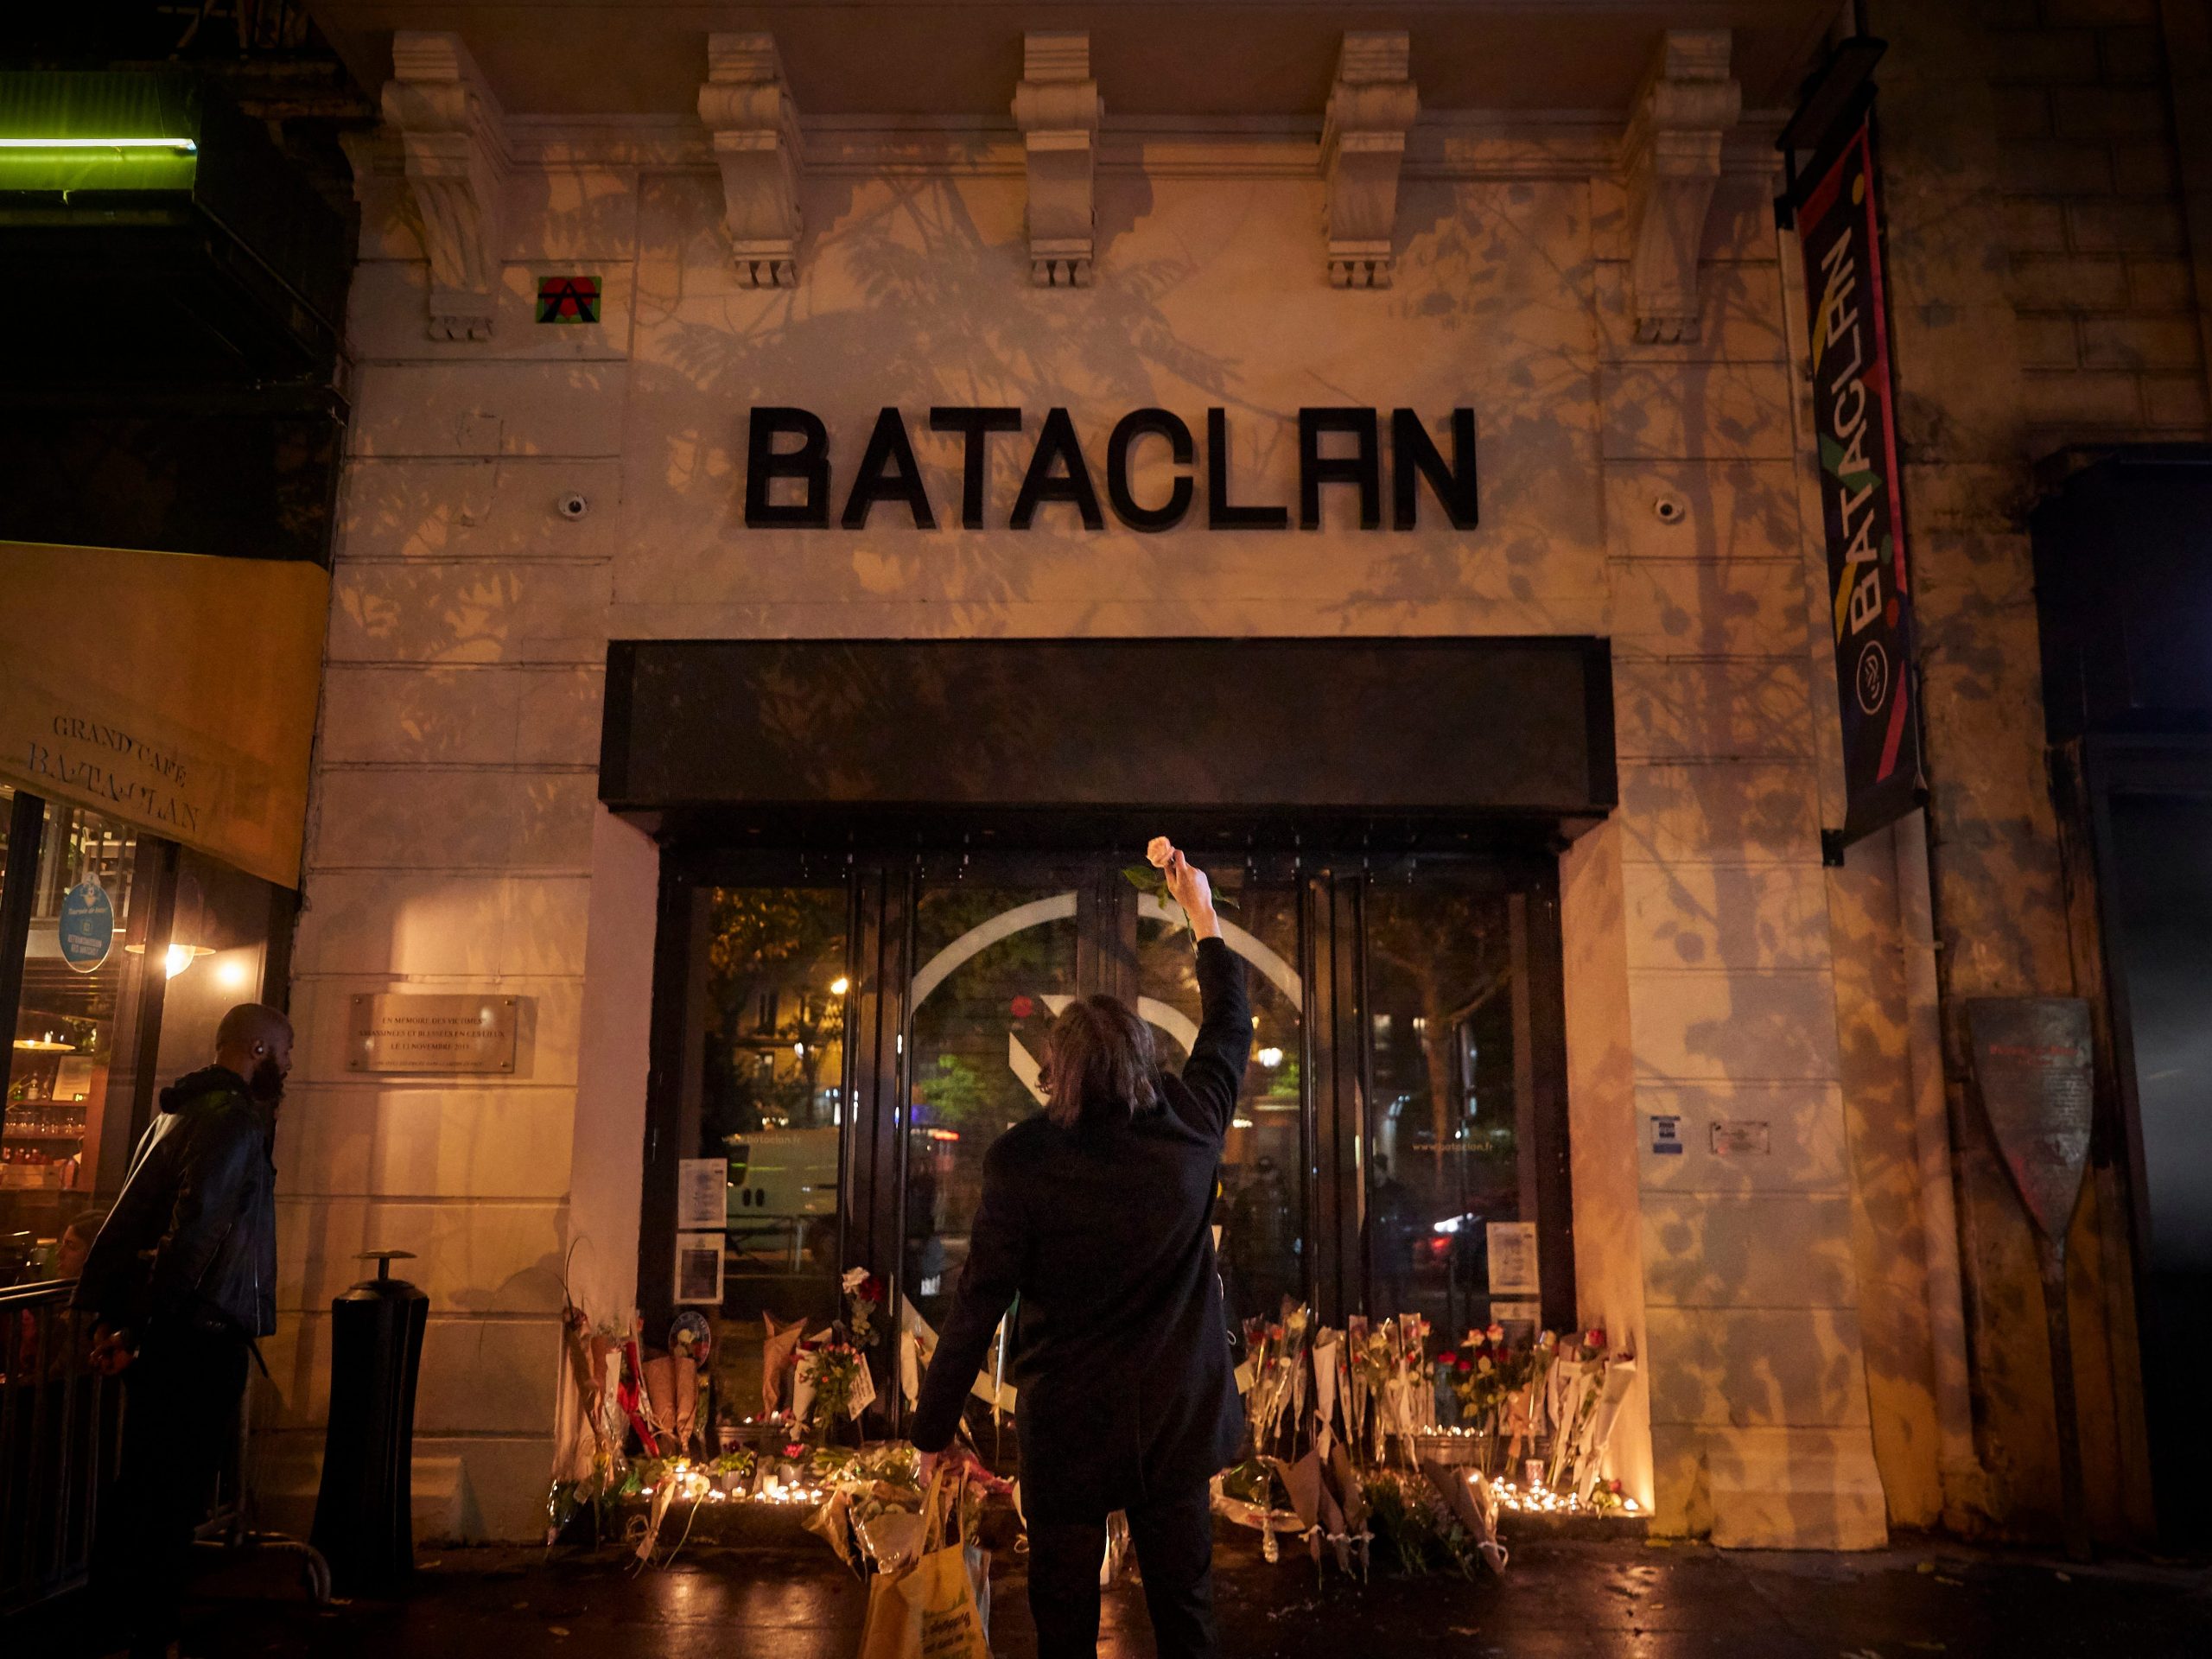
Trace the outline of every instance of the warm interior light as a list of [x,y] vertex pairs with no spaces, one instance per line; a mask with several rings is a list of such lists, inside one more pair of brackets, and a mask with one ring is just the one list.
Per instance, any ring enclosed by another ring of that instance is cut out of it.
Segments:
[[841,976],[832,981],[830,987],[830,995],[839,996],[845,996],[849,988],[849,982],[847,977]]
[[40,1036],[14,1039],[13,1047],[17,1050],[34,1052],[50,1053],[73,1052],[76,1047],[73,1044],[60,1039],[50,1032]]
[[236,990],[244,988],[248,982],[251,971],[250,965],[243,953],[232,955],[214,969],[218,982],[226,989]]
[[1259,1049],[1256,1057],[1262,1066],[1268,1069],[1274,1069],[1281,1064],[1284,1052],[1279,1047],[1270,1046]]
[[188,138],[125,137],[0,137],[0,149],[161,149],[182,154],[196,154],[196,141]]
[[[172,980],[183,973],[197,957],[214,954],[213,947],[173,942],[167,949],[165,958],[165,976]],[[145,946],[142,941],[125,945],[126,954],[144,955]]]

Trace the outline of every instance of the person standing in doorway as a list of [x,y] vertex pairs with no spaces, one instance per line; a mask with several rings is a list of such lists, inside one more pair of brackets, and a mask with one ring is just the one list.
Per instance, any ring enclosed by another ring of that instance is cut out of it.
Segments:
[[248,1363],[258,1338],[274,1333],[276,1254],[273,1146],[276,1116],[291,1062],[292,1027],[283,1013],[258,1003],[233,1007],[219,1026],[213,1064],[163,1090],[158,1111],[135,1153],[122,1191],[86,1255],[73,1304],[94,1321],[93,1366],[124,1380],[124,1427],[116,1491],[102,1510],[92,1564],[95,1609],[125,1621],[132,1656],[167,1655],[174,1643],[194,1529],[204,1516],[226,1454],[234,1448]]
[[1209,1659],[1218,1651],[1212,1599],[1210,1477],[1236,1458],[1243,1431],[1210,1224],[1219,1164],[1246,1071],[1252,1025],[1241,963],[1222,940],[1207,877],[1161,841],[1151,854],[1194,929],[1203,1020],[1180,1077],[1159,1070],[1148,1027],[1120,1000],[1098,995],[1068,1005],[1050,1030],[1042,1068],[1047,1109],[1005,1132],[986,1154],[982,1198],[954,1304],[918,1399],[912,1433],[931,1473],[942,1459],[974,1463],[973,1452],[951,1446],[962,1408],[1001,1319],[1020,1296],[1012,1363],[1029,1555],[1029,1596],[1041,1659],[1088,1659],[1096,1652],[1100,1612],[1099,1575],[1109,1512],[1126,1510],[1160,1659]]

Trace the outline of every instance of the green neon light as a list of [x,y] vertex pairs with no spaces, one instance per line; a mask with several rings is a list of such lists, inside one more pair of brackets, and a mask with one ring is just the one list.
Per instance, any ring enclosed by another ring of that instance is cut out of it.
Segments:
[[160,137],[0,137],[0,149],[152,149],[187,154],[196,154],[196,141],[188,138]]

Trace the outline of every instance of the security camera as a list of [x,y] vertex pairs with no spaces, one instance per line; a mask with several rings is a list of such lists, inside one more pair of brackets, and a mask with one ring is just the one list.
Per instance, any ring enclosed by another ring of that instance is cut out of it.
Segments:
[[582,493],[569,492],[560,496],[557,504],[557,510],[563,518],[571,521],[581,520],[588,513],[590,503]]

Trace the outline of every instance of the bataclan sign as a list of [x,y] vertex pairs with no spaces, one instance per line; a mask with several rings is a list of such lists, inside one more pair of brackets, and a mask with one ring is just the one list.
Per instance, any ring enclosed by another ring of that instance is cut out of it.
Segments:
[[[750,410],[744,520],[749,528],[828,529],[833,523],[833,480],[827,427],[817,415],[796,406],[760,406]],[[1168,410],[1145,407],[1124,415],[1112,428],[1105,448],[1104,499],[1120,524],[1136,531],[1161,532],[1179,526],[1195,505],[1197,458],[1192,428]],[[1383,525],[1382,412],[1370,407],[1302,408],[1298,413],[1298,525],[1304,530],[1321,527],[1320,492],[1332,485],[1357,491],[1360,529],[1375,531]],[[1455,529],[1472,530],[1478,521],[1473,410],[1462,408],[1449,413],[1449,460],[1414,410],[1397,408],[1389,416],[1390,528],[1414,530],[1424,485]],[[863,530],[878,505],[906,511],[914,529],[934,530],[938,519],[899,409],[882,408],[834,521],[842,530]],[[1030,454],[1006,527],[1027,531],[1045,506],[1072,506],[1087,531],[1104,529],[1100,493],[1066,408],[1049,410]],[[927,412],[928,430],[962,438],[960,524],[982,529],[992,437],[1020,434],[1023,414],[1014,407],[935,406]],[[1205,524],[1208,530],[1284,530],[1291,524],[1291,507],[1231,499],[1228,410],[1206,410]],[[1175,470],[1165,493],[1140,502],[1132,479],[1133,458],[1144,443],[1163,444]]]

